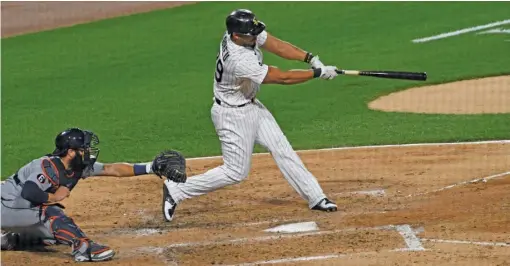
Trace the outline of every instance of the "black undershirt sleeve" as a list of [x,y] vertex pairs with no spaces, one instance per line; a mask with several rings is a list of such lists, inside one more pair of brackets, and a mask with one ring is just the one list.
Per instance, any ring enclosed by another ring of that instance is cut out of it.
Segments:
[[29,201],[35,205],[40,205],[47,202],[48,200],[49,195],[45,192],[41,190],[37,184],[31,181],[26,181],[23,186],[22,192],[21,193],[21,197]]

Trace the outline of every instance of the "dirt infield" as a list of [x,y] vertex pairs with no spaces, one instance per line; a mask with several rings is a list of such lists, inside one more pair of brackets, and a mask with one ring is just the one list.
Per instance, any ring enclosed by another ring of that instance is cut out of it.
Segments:
[[[411,263],[438,265],[458,263],[465,265],[509,265],[510,258],[510,143],[502,143],[345,149],[325,151],[312,151],[300,153],[304,162],[318,178],[328,195],[339,204],[341,211],[334,213],[321,213],[308,210],[306,204],[286,182],[269,155],[255,155],[251,175],[243,183],[183,202],[177,209],[175,220],[171,223],[164,223],[161,212],[162,181],[156,176],[147,176],[132,178],[94,178],[81,182],[65,203],[67,213],[94,239],[112,246],[118,253],[115,259],[104,265],[189,265],[234,264],[275,261],[291,263],[288,258],[309,259],[302,265],[353,265],[384,262],[389,265],[407,265]],[[48,247],[45,252],[2,252],[2,265],[30,265],[35,262],[56,265],[64,265],[71,261],[68,247]],[[263,232],[272,226],[314,221],[319,229],[310,232],[280,233]],[[222,163],[221,159],[203,159],[188,161],[193,173],[201,173]],[[465,182],[489,176],[487,182]]]
[[[67,212],[91,238],[114,248],[117,252],[115,259],[98,265],[252,265],[276,263],[291,265],[510,265],[510,146],[510,142],[500,143],[383,147],[300,152],[304,162],[317,177],[328,195],[339,204],[341,210],[335,213],[322,213],[308,210],[307,205],[286,182],[269,155],[258,155],[254,157],[251,174],[245,182],[182,203],[178,208],[174,222],[164,223],[161,211],[162,180],[154,176],[126,178],[100,177],[82,181],[65,202]],[[76,16],[76,7],[67,3],[2,2],[2,36],[8,36],[103,18],[175,5],[176,2],[139,2],[109,3],[101,7],[101,15],[97,11],[97,3],[80,3],[80,16]],[[2,266],[38,265],[67,265],[73,262],[69,247],[53,246],[40,251],[1,252]],[[270,233],[263,230],[276,226],[301,222],[315,222],[319,229],[306,232],[284,233]],[[222,163],[221,159],[189,160],[192,173],[201,173]],[[471,182],[467,181],[485,177],[487,181]]]
[[391,112],[425,113],[432,114],[489,114],[510,113],[510,76],[501,76],[497,77],[492,77],[458,81],[449,83],[413,88],[393,93],[379,98],[369,103],[368,106],[370,109]]

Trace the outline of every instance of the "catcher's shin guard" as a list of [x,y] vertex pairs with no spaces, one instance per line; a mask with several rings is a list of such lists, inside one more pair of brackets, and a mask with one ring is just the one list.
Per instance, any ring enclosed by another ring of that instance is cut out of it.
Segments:
[[88,261],[103,261],[112,259],[115,253],[111,248],[96,243],[89,239],[74,222],[70,217],[66,216],[60,208],[53,206],[49,206],[44,208],[44,212],[46,223],[53,234],[58,244],[66,244],[72,247],[72,254],[77,262]]
[[66,216],[63,211],[59,208],[55,206],[48,206],[43,209],[44,218],[44,222],[46,226],[52,233],[57,243],[61,244],[65,244],[71,246],[75,239],[80,239],[87,238],[86,236],[70,217]]

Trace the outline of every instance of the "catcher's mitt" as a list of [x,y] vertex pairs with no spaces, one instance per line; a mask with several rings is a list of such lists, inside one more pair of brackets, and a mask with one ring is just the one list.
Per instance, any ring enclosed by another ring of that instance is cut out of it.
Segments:
[[174,182],[181,183],[185,183],[187,178],[186,171],[186,162],[184,156],[180,152],[173,150],[166,150],[157,155],[154,159],[152,165],[152,171],[161,178],[164,176],[168,179]]

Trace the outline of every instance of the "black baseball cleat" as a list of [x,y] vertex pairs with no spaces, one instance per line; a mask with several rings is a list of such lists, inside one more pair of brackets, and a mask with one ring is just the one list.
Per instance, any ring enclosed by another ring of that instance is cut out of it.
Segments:
[[177,205],[171,196],[167,187],[167,182],[172,182],[167,180],[163,185],[163,194],[162,209],[163,215],[166,221],[170,222],[173,219],[175,210],[177,206]]
[[333,202],[326,198],[324,198],[316,205],[311,209],[314,210],[318,210],[328,212],[333,212],[337,211],[337,205]]
[[76,262],[95,262],[111,260],[115,255],[115,251],[108,247],[94,242],[88,239],[74,239],[72,246],[72,253],[71,253],[74,257]]

